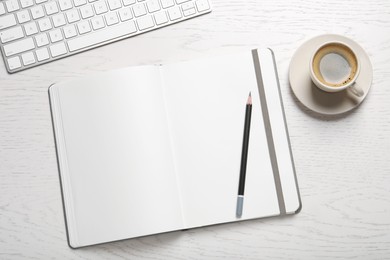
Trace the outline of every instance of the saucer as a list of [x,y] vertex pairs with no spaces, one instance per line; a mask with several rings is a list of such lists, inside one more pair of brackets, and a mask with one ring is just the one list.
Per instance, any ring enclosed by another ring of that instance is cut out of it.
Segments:
[[[338,35],[326,34],[310,39],[300,46],[295,53],[290,63],[289,74],[289,79],[290,85],[295,95],[302,104],[308,108],[318,113],[328,115],[335,115],[347,112],[355,108],[364,100],[368,93],[371,86],[373,75],[373,71],[371,63],[367,54],[362,47],[352,40],[343,36]],[[364,95],[361,98],[356,96],[348,90],[339,91],[341,92],[330,93],[320,90],[312,81],[310,76],[309,63],[312,54],[320,45],[330,41],[337,41],[347,43],[357,55],[361,64],[361,68],[360,73],[355,83],[364,91]]]

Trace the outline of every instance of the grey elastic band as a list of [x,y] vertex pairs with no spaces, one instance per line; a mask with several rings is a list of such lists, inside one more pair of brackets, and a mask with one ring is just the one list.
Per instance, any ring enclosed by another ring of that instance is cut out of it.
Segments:
[[261,71],[260,63],[258,54],[257,49],[252,50],[252,54],[256,76],[259,93],[261,106],[266,134],[267,138],[268,145],[270,158],[273,172],[276,190],[278,201],[279,206],[280,214],[286,214],[286,210],[285,205],[281,183],[278,166],[273,139],[272,129],[271,128],[268,110],[267,104]]

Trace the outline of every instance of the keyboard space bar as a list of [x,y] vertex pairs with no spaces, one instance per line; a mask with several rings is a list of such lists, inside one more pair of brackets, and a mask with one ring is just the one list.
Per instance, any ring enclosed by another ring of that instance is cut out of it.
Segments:
[[133,33],[137,31],[134,21],[128,21],[115,26],[107,27],[105,29],[93,32],[94,33],[87,34],[83,36],[78,36],[78,37],[67,41],[69,49],[72,52],[101,43],[123,36]]

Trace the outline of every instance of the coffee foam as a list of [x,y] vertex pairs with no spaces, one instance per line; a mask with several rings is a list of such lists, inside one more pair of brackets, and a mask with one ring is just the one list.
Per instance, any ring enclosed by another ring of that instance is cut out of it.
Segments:
[[340,87],[345,85],[352,81],[357,72],[358,65],[356,56],[348,47],[338,43],[331,43],[324,46],[318,50],[314,56],[312,65],[314,74],[320,82],[328,86],[333,87]]

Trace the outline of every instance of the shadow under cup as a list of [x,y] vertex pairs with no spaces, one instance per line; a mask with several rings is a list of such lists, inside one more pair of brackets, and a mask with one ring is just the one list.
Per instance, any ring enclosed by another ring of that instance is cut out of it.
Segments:
[[356,79],[359,72],[359,67],[358,60],[355,54],[351,49],[351,48],[341,43],[336,42],[332,42],[322,45],[314,54],[310,66],[311,66],[312,78],[314,82],[323,90],[331,92],[337,92],[351,85]]

